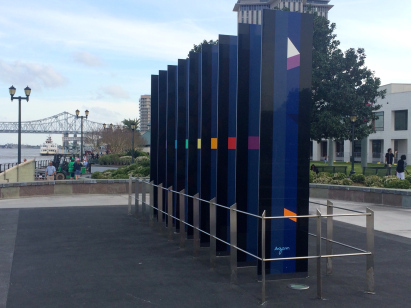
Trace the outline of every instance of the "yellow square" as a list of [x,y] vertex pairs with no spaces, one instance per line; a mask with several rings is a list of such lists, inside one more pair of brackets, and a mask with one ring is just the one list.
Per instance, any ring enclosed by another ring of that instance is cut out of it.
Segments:
[[211,149],[217,149],[217,138],[211,138]]
[[197,148],[200,149],[201,149],[201,139],[198,139],[198,141]]

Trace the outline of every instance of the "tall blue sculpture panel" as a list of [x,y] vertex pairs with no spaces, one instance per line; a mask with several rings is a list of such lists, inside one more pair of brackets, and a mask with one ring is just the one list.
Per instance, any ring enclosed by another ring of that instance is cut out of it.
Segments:
[[[215,197],[216,171],[216,158],[217,116],[216,110],[217,104],[217,69],[218,49],[216,45],[203,45],[201,55],[201,115],[200,130],[199,145],[201,158],[200,163],[201,182],[200,191],[200,198],[208,201]],[[200,227],[208,233],[210,230],[210,217],[209,204],[201,201],[200,212]],[[200,242],[204,244],[209,242],[209,236],[201,232],[200,238]]]
[[[186,114],[188,98],[187,96],[188,90],[188,73],[187,68],[188,60],[180,59],[178,61],[178,78],[177,82],[178,86],[178,98],[176,106],[176,141],[176,177],[174,186],[176,191],[180,191],[185,189],[186,166],[186,124],[187,116]],[[180,206],[176,206],[176,217],[180,218],[179,207]],[[178,229],[182,227],[179,222],[175,222]]]
[[[237,107],[237,135],[236,200],[238,209],[244,211],[254,214],[258,214],[258,196],[259,148],[260,140],[259,136],[260,110],[260,85],[261,53],[261,25],[238,24],[238,74]],[[258,252],[258,246],[255,237],[258,230],[258,222],[254,217],[243,215],[238,215],[238,242],[239,246],[256,255]],[[238,262],[255,262],[255,259],[244,253],[238,253]]]
[[[310,80],[311,68],[306,64],[311,62],[312,32],[312,16],[304,14],[265,10],[263,14],[263,24],[261,90],[261,139],[260,160],[259,213],[266,211],[266,216],[294,216],[298,214],[308,213],[308,172],[300,172],[308,167],[309,148],[305,140],[309,140],[309,129],[300,130],[299,126],[309,128],[310,96],[301,94],[310,90]],[[296,218],[272,220],[267,224],[267,246],[268,258],[289,257],[308,254],[301,247],[307,247],[308,238],[302,234],[308,231],[306,222],[298,221]],[[269,262],[265,271],[270,274],[281,274],[307,271],[307,261],[297,262],[293,260],[277,262]],[[309,80],[304,82],[306,88],[302,88],[300,84],[300,78]],[[299,247],[297,252],[297,233],[301,237]]]
[[[159,96],[158,105],[158,143],[158,182],[164,186],[166,185],[166,165],[167,155],[166,149],[167,129],[166,125],[167,115],[167,71],[159,71],[159,91],[158,98]],[[163,191],[163,203],[158,205],[159,210],[164,211],[164,202],[166,194]],[[163,219],[164,215],[159,215],[159,220]]]
[[[218,204],[226,206],[232,206],[235,202],[235,166],[236,157],[235,153],[236,145],[236,113],[237,69],[237,36],[219,35],[218,82],[218,110],[217,163],[217,174],[216,195]],[[217,236],[225,241],[229,241],[230,237],[229,226],[229,213],[225,208],[217,207]],[[229,247],[221,241],[217,241],[217,252],[220,254],[225,254],[229,251]]]
[[[166,106],[167,114],[166,122],[167,130],[167,142],[166,140],[167,148],[166,146],[167,154],[167,168],[166,187],[171,187],[175,188],[176,176],[175,161],[176,143],[176,116],[177,94],[178,94],[177,87],[177,66],[169,65],[167,72],[167,108]],[[175,215],[175,203],[173,198],[172,203],[173,212]],[[168,198],[165,198],[165,205],[168,201]]]
[[[198,169],[198,128],[200,120],[199,117],[199,104],[201,91],[200,88],[200,54],[198,53],[190,52],[189,59],[189,90],[188,113],[188,157],[187,161],[188,165],[187,191],[188,195],[193,196],[199,192],[198,187],[198,174],[201,172]],[[193,225],[193,198],[187,198],[187,222],[191,225]],[[190,227],[187,228],[188,237],[193,236],[193,229]]]
[[[153,181],[154,184],[158,185],[158,173],[157,175],[158,169],[157,167],[158,163],[158,107],[159,109],[158,102],[158,95],[159,75],[151,75],[151,116],[150,120],[151,126],[150,131],[151,129],[150,162],[150,181]],[[155,186],[153,191],[154,195],[154,206],[157,206],[157,190]]]

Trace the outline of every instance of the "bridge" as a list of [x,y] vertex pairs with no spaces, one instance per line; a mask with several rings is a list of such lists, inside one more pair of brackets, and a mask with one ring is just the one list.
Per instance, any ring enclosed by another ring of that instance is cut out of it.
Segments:
[[[21,132],[24,133],[59,134],[80,134],[81,130],[81,118],[77,119],[76,115],[65,112],[46,118],[32,121],[21,121]],[[103,123],[94,122],[83,118],[83,132],[86,133],[94,132],[103,129]],[[0,122],[0,133],[18,133],[18,122]]]

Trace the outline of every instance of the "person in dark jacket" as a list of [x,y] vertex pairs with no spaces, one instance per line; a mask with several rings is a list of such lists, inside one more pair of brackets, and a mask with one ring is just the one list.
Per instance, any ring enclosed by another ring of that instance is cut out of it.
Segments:
[[392,152],[392,149],[390,148],[389,147],[385,156],[385,166],[387,167],[387,171],[386,175],[391,175],[391,167],[394,161],[394,159],[397,153],[397,151],[396,150],[394,155]]
[[313,164],[311,166],[311,171],[314,171],[317,175],[319,172],[319,171],[317,167]]
[[76,158],[76,160],[73,166],[73,170],[75,174],[75,178],[76,180],[80,177],[81,173],[81,168],[83,167],[79,160],[79,158]]
[[401,155],[401,159],[398,161],[396,170],[398,178],[404,180],[405,178],[405,172],[406,172],[408,176],[408,171],[406,169],[406,164],[405,159],[406,161],[406,155]]

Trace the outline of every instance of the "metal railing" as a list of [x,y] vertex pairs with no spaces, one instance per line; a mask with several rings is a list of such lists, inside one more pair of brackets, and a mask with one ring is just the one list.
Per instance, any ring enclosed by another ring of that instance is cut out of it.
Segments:
[[[216,265],[216,240],[230,246],[230,253],[231,283],[235,284],[238,282],[237,275],[237,252],[240,251],[262,262],[262,277],[261,300],[263,304],[266,300],[266,283],[265,262],[292,260],[316,259],[317,298],[322,299],[322,275],[321,260],[326,258],[326,274],[331,275],[333,270],[332,257],[366,256],[366,293],[374,294],[374,213],[371,209],[367,208],[366,212],[362,212],[333,206],[332,202],[328,201],[326,205],[320,203],[310,202],[310,203],[327,207],[327,214],[323,215],[318,208],[315,215],[277,216],[267,218],[265,210],[261,216],[238,210],[236,203],[229,207],[217,204],[215,198],[209,201],[200,199],[198,194],[193,196],[185,194],[184,189],[179,192],[173,190],[172,185],[168,188],[137,178],[129,177],[129,186],[128,214],[143,218],[149,218],[150,226],[154,226],[155,214],[157,210],[157,222],[162,224],[168,231],[168,239],[172,241],[174,232],[173,227],[173,219],[193,229],[194,244],[193,249],[194,256],[198,256],[200,249],[200,232],[210,236],[210,265],[213,269]],[[301,256],[295,257],[267,258],[265,249],[266,241],[266,220],[283,219],[303,219],[316,218],[316,234],[309,233],[309,236],[316,237],[316,255]],[[333,217],[357,217],[366,216],[366,250],[358,248],[333,240],[334,236]],[[249,252],[237,246],[237,214],[244,214],[261,220],[261,256]],[[223,208],[229,211],[230,233],[230,243],[217,237],[216,212],[217,207]],[[200,229],[199,210],[199,202],[209,203],[210,219],[210,232]],[[193,198],[193,224],[187,223],[185,215],[185,198]],[[167,191],[167,208],[163,210],[153,205],[154,188],[157,188],[157,204],[163,205],[163,191]],[[356,253],[333,254],[333,244],[342,246],[357,251]],[[178,195],[179,217],[173,216],[173,194]],[[185,248],[187,238],[185,230],[180,224],[180,247]],[[135,196],[134,213],[132,206],[132,182],[135,178]],[[322,228],[321,224],[322,218],[326,218],[326,237],[322,237]],[[334,208],[351,212],[347,214],[334,214]],[[326,242],[326,255],[321,254],[322,240]],[[147,193],[150,197],[147,203]],[[139,197],[141,190],[141,200]]]

